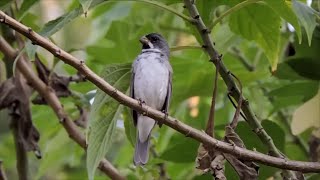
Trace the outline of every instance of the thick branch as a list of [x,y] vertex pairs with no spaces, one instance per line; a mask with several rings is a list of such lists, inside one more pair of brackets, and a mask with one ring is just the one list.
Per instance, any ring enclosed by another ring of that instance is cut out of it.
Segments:
[[[255,115],[249,105],[249,101],[244,98],[232,77],[230,71],[226,68],[221,60],[222,55],[219,54],[214,47],[210,36],[210,32],[207,28],[203,21],[193,0],[184,0],[185,5],[189,12],[190,16],[194,18],[196,21],[194,24],[199,32],[204,44],[205,49],[210,57],[211,61],[213,61],[215,65],[220,67],[220,74],[225,82],[231,95],[238,101],[242,99],[245,100],[242,106],[242,110],[246,116],[246,120],[253,130],[264,144],[268,147],[269,153],[273,156],[281,158],[285,158],[281,153],[276,147],[271,137],[268,135]],[[285,176],[293,177],[297,176],[291,171],[284,171]]]
[[[311,162],[291,161],[286,159],[269,156],[261,153],[240,148],[221,141],[219,141],[209,136],[205,133],[189,126],[183,123],[177,119],[170,116],[167,117],[164,113],[154,109],[146,105],[141,105],[137,100],[133,99],[116,89],[105,81],[86,66],[83,60],[80,60],[63,50],[45,38],[41,36],[22,24],[0,11],[0,22],[8,25],[13,29],[24,35],[36,44],[44,48],[63,61],[77,69],[80,72],[90,81],[107,94],[119,102],[141,113],[144,113],[155,120],[168,126],[185,135],[205,144],[208,144],[217,149],[225,153],[228,153],[236,156],[240,159],[244,159],[259,162],[267,165],[284,169],[297,170],[303,172],[320,172],[320,163]],[[224,64],[221,68],[220,73],[225,72],[222,77],[230,76],[227,72]],[[230,82],[234,82],[232,79]],[[235,85],[231,86],[235,88]]]
[[210,32],[207,28],[202,20],[196,7],[192,2],[192,0],[184,0],[186,7],[189,12],[191,17],[195,18],[196,22],[194,25],[196,26],[200,34],[204,44],[205,49],[208,54],[213,62],[214,62],[216,66],[219,66],[219,72],[221,76],[226,84],[232,96],[238,101],[239,101],[241,95],[243,100],[245,100],[242,106],[242,110],[246,116],[248,124],[249,124],[255,133],[256,133],[263,143],[267,145],[272,155],[278,157],[282,157],[281,153],[278,150],[275,146],[271,138],[263,128],[249,105],[249,103],[241,94],[230,72],[223,63],[220,59],[221,57],[214,47],[210,36]]
[[[86,143],[84,135],[81,133],[75,124],[71,119],[65,112],[58,98],[51,88],[47,86],[44,82],[41,81],[29,66],[27,62],[21,56],[17,63],[17,67],[31,85],[38,91],[41,96],[45,98],[46,102],[48,102],[49,106],[52,108],[59,119],[61,123],[66,130],[70,137],[72,139],[79,144],[82,148],[86,149]],[[99,163],[99,169],[113,179],[126,179],[121,176],[115,167],[111,163],[104,159]],[[6,57],[11,58],[9,59],[14,60],[16,56],[16,52],[0,35],[0,50],[4,53]]]

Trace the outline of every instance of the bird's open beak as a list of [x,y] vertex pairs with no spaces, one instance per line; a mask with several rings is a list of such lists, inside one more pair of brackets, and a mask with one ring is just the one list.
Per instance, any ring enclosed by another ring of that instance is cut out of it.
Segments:
[[143,44],[148,45],[150,41],[144,36],[142,36],[139,41]]
[[153,45],[147,37],[143,36],[138,40],[142,43],[142,45],[148,46],[149,48],[153,48]]

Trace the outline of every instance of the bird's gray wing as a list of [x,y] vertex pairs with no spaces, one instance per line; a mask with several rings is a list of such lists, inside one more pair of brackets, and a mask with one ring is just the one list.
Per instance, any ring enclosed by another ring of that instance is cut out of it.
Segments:
[[166,61],[166,65],[169,71],[169,75],[168,79],[169,78],[168,82],[167,95],[165,101],[161,110],[165,112],[166,114],[169,110],[169,108],[172,92],[172,75],[173,73],[172,68],[168,61]]
[[[135,99],[134,92],[134,79],[135,75],[134,66],[132,69],[131,79],[130,86],[130,97],[134,99]],[[137,121],[138,115],[136,111],[132,109],[131,112],[133,120],[135,126],[137,125]]]

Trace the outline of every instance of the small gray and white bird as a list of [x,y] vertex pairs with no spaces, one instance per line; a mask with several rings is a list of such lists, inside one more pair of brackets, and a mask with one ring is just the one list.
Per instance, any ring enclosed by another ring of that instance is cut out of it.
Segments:
[[[134,62],[132,67],[131,90],[130,89],[131,97],[136,99],[155,109],[160,110],[166,113],[168,111],[172,89],[172,68],[169,62],[169,54],[170,52],[169,47],[165,39],[160,34],[152,33],[145,36],[141,37],[140,41],[142,44],[142,50]],[[149,155],[148,156],[149,151],[150,135],[152,130],[155,125],[155,121],[153,119],[143,115],[133,110],[132,113],[134,124],[137,128],[137,139],[135,147],[134,162],[135,165],[143,165],[147,163]]]

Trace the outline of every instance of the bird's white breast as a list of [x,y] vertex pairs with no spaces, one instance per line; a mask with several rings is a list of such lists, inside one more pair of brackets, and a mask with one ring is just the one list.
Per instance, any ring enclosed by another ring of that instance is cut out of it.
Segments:
[[160,53],[154,52],[144,52],[136,59],[135,64],[134,93],[135,99],[140,99],[144,101],[148,105],[159,110],[163,107],[167,95],[169,76],[169,70],[162,61],[166,61],[166,57],[164,57]]

